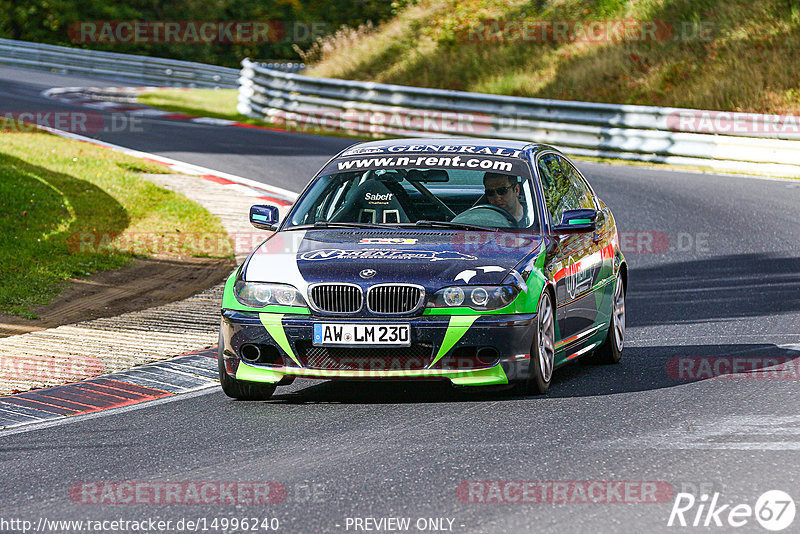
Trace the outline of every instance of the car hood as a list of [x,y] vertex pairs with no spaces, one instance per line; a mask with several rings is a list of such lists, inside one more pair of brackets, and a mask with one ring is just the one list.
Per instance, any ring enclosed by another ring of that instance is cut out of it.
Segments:
[[422,285],[430,292],[451,284],[498,284],[523,260],[530,256],[541,245],[541,238],[537,235],[502,232],[418,230],[409,231],[395,230],[388,231],[319,229],[315,230],[278,232],[257,248],[245,265],[244,280],[252,281],[290,283],[305,293],[309,284],[324,282],[346,282],[359,284],[363,287],[379,283],[410,283]]

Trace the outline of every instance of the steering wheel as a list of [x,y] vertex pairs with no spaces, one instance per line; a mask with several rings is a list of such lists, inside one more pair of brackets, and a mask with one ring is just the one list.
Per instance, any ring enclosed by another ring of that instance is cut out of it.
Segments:
[[[457,217],[453,219],[453,222],[466,222],[462,218],[469,220],[474,218],[474,213],[479,210],[489,210],[497,213],[501,215],[509,222],[511,227],[515,228],[518,227],[518,222],[514,217],[514,216],[504,209],[490,204],[483,204],[471,207],[458,215]],[[479,222],[476,220],[472,220],[468,222]]]

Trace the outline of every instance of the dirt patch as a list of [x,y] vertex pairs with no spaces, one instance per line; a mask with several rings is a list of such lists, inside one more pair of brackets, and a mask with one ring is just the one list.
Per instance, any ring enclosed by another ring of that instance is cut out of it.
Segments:
[[41,319],[33,320],[0,314],[0,338],[103,317],[115,316],[123,313],[140,310],[183,299],[225,280],[235,267],[235,262],[231,259],[195,258],[175,259],[137,259],[128,267],[124,269],[99,273],[86,279],[71,279],[69,287],[53,303],[33,310]]

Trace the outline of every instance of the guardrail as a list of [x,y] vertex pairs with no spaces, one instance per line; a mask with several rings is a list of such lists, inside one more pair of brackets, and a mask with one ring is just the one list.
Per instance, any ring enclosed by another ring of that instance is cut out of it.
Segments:
[[302,62],[291,62],[276,60],[272,61],[268,60],[266,61],[262,61],[258,62],[266,68],[279,71],[291,73],[298,73],[306,69],[306,64]]
[[316,128],[370,135],[411,135],[423,137],[468,136],[523,140],[551,144],[570,154],[700,166],[723,171],[751,172],[800,177],[800,117],[751,114],[738,114],[700,110],[537,99],[312,77],[281,72],[246,59],[242,61],[238,111],[251,117],[264,119],[302,130]]
[[59,72],[72,73],[109,78],[142,85],[207,88],[234,88],[238,86],[239,71],[235,69],[192,62],[118,53],[105,52],[4,39],[0,39],[0,64],[45,69]]

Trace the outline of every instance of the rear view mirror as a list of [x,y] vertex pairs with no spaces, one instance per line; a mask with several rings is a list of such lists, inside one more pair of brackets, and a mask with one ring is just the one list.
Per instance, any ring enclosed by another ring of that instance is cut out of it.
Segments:
[[403,181],[403,175],[399,171],[395,170],[389,170],[379,169],[373,173],[374,178],[382,182],[394,182],[398,183]]
[[561,222],[553,227],[554,233],[579,233],[592,231],[596,229],[597,210],[591,209],[575,209],[573,210],[567,210],[563,212]]
[[427,170],[413,169],[407,172],[406,178],[408,181],[428,183],[444,183],[449,181],[449,176],[445,170],[441,169],[431,169]]
[[250,213],[249,218],[252,225],[258,229],[274,231],[277,230],[277,226],[279,219],[279,212],[277,207],[269,205],[253,205],[250,209]]

